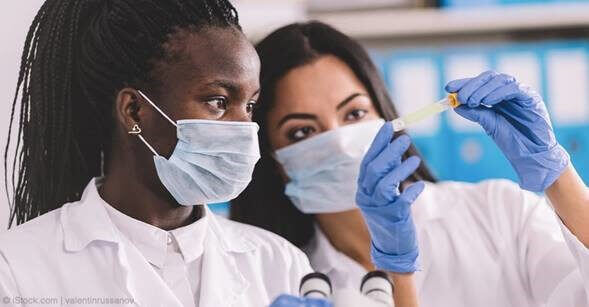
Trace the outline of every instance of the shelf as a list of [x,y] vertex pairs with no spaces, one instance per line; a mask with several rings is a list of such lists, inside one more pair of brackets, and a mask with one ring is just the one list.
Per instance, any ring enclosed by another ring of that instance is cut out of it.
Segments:
[[387,9],[368,11],[325,13],[312,14],[310,18],[326,22],[354,38],[383,38],[455,35],[485,33],[501,33],[517,31],[531,31],[576,28],[589,28],[589,4],[580,3],[568,4],[559,3],[558,5],[535,5],[500,7],[488,7],[461,9]]

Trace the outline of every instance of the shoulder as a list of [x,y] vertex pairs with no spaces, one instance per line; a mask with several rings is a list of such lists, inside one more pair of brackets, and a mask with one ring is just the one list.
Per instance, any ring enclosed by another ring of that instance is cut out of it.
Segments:
[[435,199],[452,206],[452,216],[460,219],[476,221],[479,227],[498,230],[502,229],[516,234],[519,227],[530,215],[539,210],[544,212],[548,207],[543,198],[537,194],[521,189],[518,184],[512,181],[503,179],[491,179],[476,183],[454,182],[444,182],[433,184],[431,199]]
[[266,292],[272,297],[285,293],[294,294],[298,293],[298,289],[301,278],[312,271],[308,258],[303,252],[285,239],[273,233],[257,227],[229,220],[225,218],[220,217],[215,219],[218,226],[222,229],[235,258],[244,275],[249,276],[255,276],[257,280],[262,280]]
[[[312,271],[308,258],[303,252],[285,239],[269,231],[253,226],[229,220],[221,217],[216,219],[219,227],[223,229],[236,258],[245,275],[254,275],[263,280],[266,288],[271,297],[284,293],[294,294],[298,293],[298,288],[301,278]],[[241,246],[242,250],[235,249],[236,246]]]
[[485,180],[475,183],[455,181],[442,181],[437,183],[429,184],[428,187],[431,187],[439,193],[456,194],[471,196],[486,196],[489,194],[493,194],[518,193],[522,191],[515,182],[505,179],[488,179],[490,180]]
[[56,264],[64,249],[64,240],[63,229],[61,226],[60,219],[62,208],[44,214],[0,234],[0,255],[5,259],[5,264],[11,267],[15,273],[26,271],[33,268],[39,272],[45,269],[50,271],[52,266]]
[[223,217],[216,217],[216,219],[228,236],[235,238],[239,238],[244,241],[249,245],[256,248],[269,250],[280,249],[286,249],[293,252],[302,252],[290,242],[282,237],[272,232],[255,226],[234,221],[228,219]]
[[16,248],[23,249],[42,249],[55,243],[55,241],[63,238],[60,217],[62,208],[59,208],[44,214],[26,222],[1,233],[0,234],[0,250],[3,251]]
[[221,217],[217,217],[216,220],[225,233],[226,237],[231,241],[232,248],[239,246],[245,247],[242,251],[247,252],[246,255],[257,261],[263,261],[266,265],[284,268],[291,271],[304,272],[310,270],[309,258],[297,247],[282,237],[274,233],[258,227],[237,222]]
[[460,221],[464,223],[475,219],[479,226],[486,225],[490,227],[507,226],[518,223],[532,212],[537,209],[542,202],[542,198],[536,194],[523,190],[513,181],[501,179],[493,179],[474,183],[447,181],[426,184],[426,188],[416,201],[413,208],[414,217],[418,224],[430,221],[439,220]]
[[543,202],[543,198],[540,195],[521,189],[519,185],[512,181],[504,179],[493,179],[489,180],[485,180],[475,184],[462,183],[464,192],[462,195],[467,200],[472,200],[482,207],[486,206],[502,213],[513,214],[519,212],[523,212],[528,210]]
[[431,198],[440,201],[445,201],[455,203],[462,203],[470,206],[475,205],[481,206],[488,205],[496,206],[502,204],[523,203],[530,200],[535,201],[539,200],[539,196],[533,193],[521,189],[515,182],[504,179],[491,179],[475,183],[447,181],[427,185],[428,193],[431,194]]

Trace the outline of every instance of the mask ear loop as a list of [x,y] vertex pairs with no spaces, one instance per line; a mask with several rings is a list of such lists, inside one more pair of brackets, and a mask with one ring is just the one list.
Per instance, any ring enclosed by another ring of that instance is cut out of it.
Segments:
[[149,149],[155,156],[159,156],[155,150],[144,138],[141,134],[142,131],[138,124],[136,122],[132,128],[132,130],[127,132],[132,135],[136,135]]
[[173,125],[177,128],[177,124],[169,117],[153,102],[140,90],[137,90],[138,92],[141,96],[143,98],[153,107],[166,119]]

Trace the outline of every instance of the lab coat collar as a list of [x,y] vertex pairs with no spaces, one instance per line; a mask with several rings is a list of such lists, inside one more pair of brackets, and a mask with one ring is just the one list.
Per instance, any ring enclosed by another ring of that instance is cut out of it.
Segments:
[[[225,228],[220,225],[220,219],[223,219],[223,217],[219,217],[213,214],[209,207],[205,205],[206,215],[210,215],[210,219],[208,220],[209,230],[214,234],[214,238],[217,242],[222,250],[226,252],[239,253],[243,253],[251,251],[257,248],[256,244],[250,241],[248,237],[243,235],[243,233],[239,233],[235,232],[232,228]],[[206,239],[209,239],[208,235]]]
[[96,177],[89,182],[84,191],[80,201],[68,204],[62,207],[60,219],[63,226],[65,250],[73,252],[80,251],[93,241],[102,241],[114,243],[118,243],[120,239],[118,233],[115,228],[108,215],[104,206],[107,205],[98,193],[96,185]]
[[310,245],[305,248],[313,266],[316,271],[328,274],[332,271],[345,268],[345,270],[350,270],[355,267],[361,268],[365,274],[365,269],[358,263],[343,253],[339,252],[329,241],[321,229],[316,225],[314,225],[315,231],[315,235]]
[[[117,248],[118,261],[120,265],[115,271],[118,281],[135,300],[136,304],[142,306],[181,306],[181,304],[136,248],[124,237],[119,235],[104,206],[107,205],[97,192],[96,178],[91,180],[85,189],[80,201],[64,205],[61,211],[61,221],[64,233],[64,243],[67,251],[79,252],[94,241],[101,241],[113,243]],[[205,206],[206,213],[209,217],[204,249],[201,277],[200,306],[226,306],[237,305],[239,297],[248,289],[249,283],[242,273],[235,259],[239,254],[254,250],[258,247],[246,237],[229,227],[222,227],[216,216]]]
[[[104,241],[118,244],[120,241],[120,237],[104,206],[109,206],[100,196],[97,189],[97,178],[93,178],[86,187],[83,193],[80,201],[68,204],[63,207],[61,211],[61,221],[64,232],[65,248],[69,251],[75,252],[83,249],[90,243],[94,241]],[[240,234],[230,233],[226,233],[219,224],[216,217],[206,205],[205,208],[206,214],[209,218],[207,222],[209,230],[211,230],[217,239],[222,250],[229,252],[247,252],[256,248],[255,244],[249,241]]]
[[328,275],[332,279],[331,282],[335,288],[348,288],[358,286],[360,281],[367,271],[364,267],[354,260],[338,250],[330,243],[328,239],[319,227],[315,224],[315,236],[307,247],[305,247],[305,251],[309,257],[314,270]]
[[115,208],[105,203],[104,205],[109,217],[114,225],[120,232],[120,234],[130,240],[139,250],[144,257],[153,265],[159,268],[163,268],[168,251],[168,245],[167,243],[169,235],[167,231],[139,220],[133,218],[119,211]]
[[187,263],[195,260],[203,254],[204,246],[204,241],[206,237],[208,225],[208,219],[210,218],[210,214],[205,211],[202,216],[196,221],[188,225],[170,231],[177,243],[184,260]]
[[116,252],[115,267],[113,271],[113,281],[122,288],[126,296],[133,299],[136,306],[181,306],[180,302],[157,274],[135,246],[117,231],[116,227],[109,217],[105,206],[108,206],[100,196],[96,186],[96,177],[89,182],[80,201],[64,205],[60,216],[64,234],[65,250],[72,252],[81,252],[89,245],[98,241],[110,243]]
[[204,241],[207,231],[207,222],[209,215],[204,214],[197,220],[188,225],[180,227],[170,231],[165,230],[126,215],[115,208],[105,204],[105,207],[115,227],[135,245],[151,264],[159,268],[163,268],[168,254],[168,241],[173,237],[184,260],[187,263],[195,260],[202,255],[204,247]]

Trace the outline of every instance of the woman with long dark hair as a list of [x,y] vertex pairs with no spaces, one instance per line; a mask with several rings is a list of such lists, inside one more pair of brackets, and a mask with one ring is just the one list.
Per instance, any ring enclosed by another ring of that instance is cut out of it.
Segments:
[[[337,288],[354,287],[365,272],[383,266],[381,258],[387,255],[396,259],[394,272],[414,273],[421,302],[426,306],[586,306],[589,287],[589,229],[583,219],[589,218],[589,193],[570,163],[568,155],[556,141],[542,99],[509,76],[488,71],[477,77],[453,81],[446,87],[464,104],[455,110],[467,119],[480,123],[509,159],[519,176],[521,187],[533,191],[545,191],[554,208],[556,216],[544,199],[506,180],[490,180],[475,184],[456,182],[437,182],[405,135],[394,134],[390,121],[398,116],[376,69],[365,50],[355,41],[327,25],[317,22],[289,25],[275,31],[255,46],[261,58],[261,93],[254,119],[260,126],[261,159],[254,171],[252,182],[238,198],[232,201],[231,218],[278,233],[306,251],[314,269],[327,274]],[[377,214],[375,208],[390,208],[387,215]],[[374,223],[380,219],[388,219],[389,223]]]
[[26,38],[10,126],[18,131],[18,140],[10,142],[16,149],[14,174],[6,179],[14,184],[10,222],[20,225],[0,235],[0,295],[5,305],[24,306],[53,305],[230,306],[265,306],[281,293],[298,293],[299,280],[310,270],[306,256],[285,240],[269,232],[216,217],[204,204],[228,200],[239,194],[249,181],[259,154],[256,124],[250,120],[259,93],[259,58],[241,31],[236,10],[228,0],[46,0],[36,16]]

